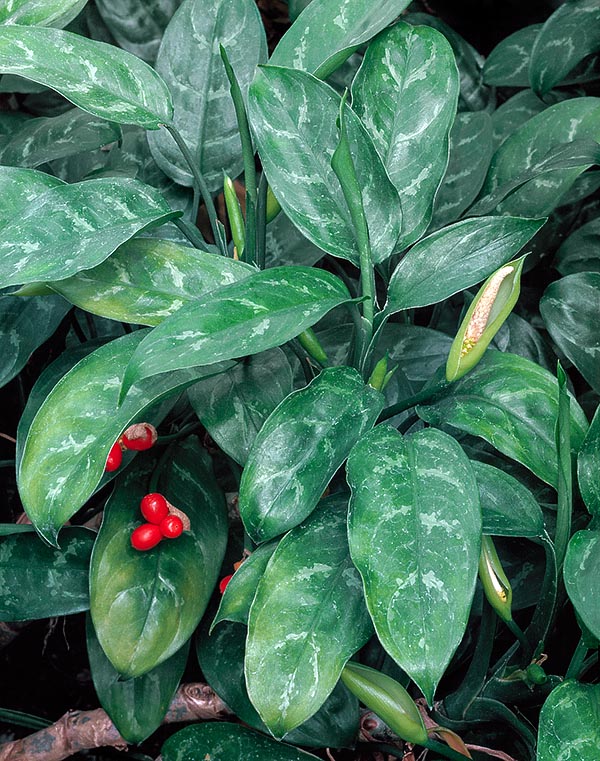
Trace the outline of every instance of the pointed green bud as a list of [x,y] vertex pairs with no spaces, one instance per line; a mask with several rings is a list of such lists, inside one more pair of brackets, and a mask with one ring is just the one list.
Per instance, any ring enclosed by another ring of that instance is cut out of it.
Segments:
[[281,207],[273,192],[269,186],[267,187],[266,206],[266,220],[267,224],[274,220],[281,211]]
[[238,259],[242,258],[243,252],[245,245],[245,224],[240,204],[235,189],[234,184],[230,177],[224,174],[224,197],[233,240]]
[[506,622],[512,621],[512,587],[505,573],[491,537],[483,534],[479,566],[479,575],[486,598],[501,619]]
[[378,391],[383,392],[384,389],[394,373],[396,369],[395,367],[388,371],[388,358],[387,353],[384,357],[378,361],[374,368],[368,381],[368,385]]
[[297,336],[298,341],[308,354],[322,365],[326,365],[328,362],[328,358],[314,331],[310,327]]

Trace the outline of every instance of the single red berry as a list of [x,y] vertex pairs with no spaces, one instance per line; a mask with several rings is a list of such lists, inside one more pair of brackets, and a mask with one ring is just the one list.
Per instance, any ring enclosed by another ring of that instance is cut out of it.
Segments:
[[107,458],[105,470],[109,472],[113,472],[119,468],[122,462],[122,451],[119,442],[116,442],[112,447]]
[[159,525],[163,519],[167,517],[169,513],[169,508],[165,497],[159,493],[153,493],[145,495],[140,503],[140,507],[142,515],[149,523]]
[[157,545],[162,539],[162,534],[160,529],[157,525],[149,523],[145,523],[135,529],[131,535],[131,543],[134,549],[142,551],[150,550]]
[[184,527],[181,519],[177,515],[169,514],[160,523],[160,530],[165,538],[174,539],[179,537],[183,532]]
[[151,448],[156,441],[156,432],[153,426],[144,423],[130,426],[123,434],[121,438],[123,445],[126,449],[137,451],[143,451]]
[[233,574],[229,574],[231,575],[226,576],[222,579],[221,580],[219,584],[219,590],[222,595],[224,593],[226,588],[233,576]]

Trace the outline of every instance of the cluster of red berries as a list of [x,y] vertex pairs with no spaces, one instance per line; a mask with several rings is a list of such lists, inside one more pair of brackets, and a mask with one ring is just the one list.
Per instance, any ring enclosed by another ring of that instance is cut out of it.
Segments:
[[135,550],[145,551],[154,548],[163,538],[176,539],[183,533],[185,527],[182,518],[177,513],[181,512],[172,507],[161,493],[152,493],[144,496],[141,501],[140,506],[141,513],[147,522],[136,528],[131,535],[131,543]]
[[154,426],[148,423],[139,423],[129,426],[112,447],[107,458],[105,470],[109,472],[113,472],[119,468],[122,462],[123,451],[127,450],[138,451],[143,451],[149,449],[156,443],[157,437],[157,432]]

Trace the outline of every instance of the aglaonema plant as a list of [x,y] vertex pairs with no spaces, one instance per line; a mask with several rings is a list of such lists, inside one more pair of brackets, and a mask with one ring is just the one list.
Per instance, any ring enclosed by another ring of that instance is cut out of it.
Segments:
[[[33,91],[48,110],[35,117],[25,109],[0,113],[0,328],[2,341],[17,347],[2,382],[16,378],[31,353],[65,324],[80,338],[43,369],[21,413],[14,461],[21,505],[34,530],[7,521],[0,525],[0,621],[20,621],[87,612],[87,650],[97,698],[126,743],[143,743],[163,721],[183,675],[192,639],[202,675],[228,723],[200,722],[173,733],[160,749],[164,761],[200,758],[298,760],[356,752],[361,759],[429,750],[441,758],[598,759],[599,526],[600,421],[594,411],[600,390],[596,329],[600,287],[599,250],[577,245],[578,229],[557,251],[558,277],[543,291],[535,285],[554,236],[583,219],[597,245],[594,165],[600,163],[600,100],[579,89],[596,76],[585,59],[600,50],[600,8],[590,0],[566,2],[542,25],[518,31],[531,42],[522,61],[502,42],[486,61],[443,21],[408,7],[408,0],[313,0],[296,18],[269,57],[262,19],[253,0],[184,0],[180,3],[46,2],[0,10],[0,72],[17,103]],[[580,631],[561,660],[555,633],[568,617]],[[40,738],[25,748],[31,759],[44,758]]]

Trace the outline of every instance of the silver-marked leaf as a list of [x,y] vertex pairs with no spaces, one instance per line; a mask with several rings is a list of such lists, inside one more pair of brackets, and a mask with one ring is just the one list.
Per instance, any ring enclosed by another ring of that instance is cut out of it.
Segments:
[[17,167],[8,167],[0,166],[0,186],[3,190],[0,194],[0,229],[7,225],[15,218],[19,218],[36,199],[50,189],[66,184],[60,179],[39,171]]
[[90,617],[88,617],[86,629],[87,651],[95,691],[100,703],[123,738],[129,743],[140,743],[157,729],[165,715],[185,669],[189,648],[189,641],[172,656],[150,671],[140,677],[123,680],[104,653],[98,640]]
[[277,216],[267,227],[266,234],[266,263],[268,267],[288,265],[314,266],[324,255],[324,251],[309,241],[282,211]]
[[349,300],[350,295],[340,279],[322,270],[290,266],[268,269],[239,282],[226,286],[193,303],[185,305],[150,333],[132,357],[123,382],[123,395],[137,380],[172,370],[197,366],[258,353],[284,343],[315,323],[331,309]]
[[537,35],[531,50],[531,59],[529,63],[529,79],[533,90],[538,94],[543,95],[564,79],[574,67],[588,55],[600,50],[600,6],[596,0],[573,0],[559,7],[547,20]]
[[545,530],[543,513],[531,492],[514,477],[500,469],[484,462],[470,461],[477,481],[481,506],[484,534],[499,536],[530,537],[538,537],[543,535]]
[[600,723],[598,719],[600,712],[600,685],[582,684],[570,679],[554,688],[541,709],[536,761],[597,761],[600,744]]
[[172,373],[134,387],[128,399],[118,408],[117,401],[124,371],[135,349],[148,331],[136,331],[97,349],[82,360],[58,382],[38,411],[29,429],[18,476],[19,490],[24,507],[39,533],[51,543],[56,544],[59,529],[90,497],[103,475],[108,451],[129,423],[140,420],[141,413],[158,401],[187,387],[207,374],[223,370],[226,366],[217,366]]
[[600,272],[579,272],[560,279],[550,284],[544,293],[539,305],[541,314],[547,329],[559,348],[575,366],[587,381],[596,391],[600,392],[600,336],[597,329],[597,321],[600,308]]
[[0,24],[18,24],[30,26],[49,26],[61,28],[70,23],[86,5],[87,0],[5,0],[0,7]]
[[379,426],[359,441],[348,459],[347,475],[352,491],[348,528],[351,556],[363,579],[367,604],[378,636],[385,649],[417,684],[431,706],[437,685],[465,632],[475,586],[480,549],[481,513],[476,481],[470,462],[458,443],[440,430],[428,429],[403,438],[397,431],[387,426]]
[[94,150],[120,139],[121,131],[117,125],[78,109],[72,109],[58,116],[31,119],[8,141],[1,145],[0,152],[0,164],[27,167],[35,167],[53,160]]
[[566,591],[578,615],[593,636],[600,640],[600,588],[598,584],[598,580],[600,573],[600,531],[593,531],[583,530],[576,533],[570,539],[565,559],[563,573]]
[[96,535],[93,531],[80,527],[67,527],[63,535],[63,545],[61,549],[49,548],[34,532],[17,533],[7,536],[0,535],[0,617],[2,621],[14,621],[31,620],[66,615],[87,610],[89,606],[89,572],[90,556]]
[[[268,66],[258,72],[249,91],[249,114],[261,159],[271,187],[286,214],[308,239],[324,251],[357,263],[359,254],[349,210],[338,179],[331,166],[331,160],[339,141],[336,123],[340,108],[340,96],[330,87],[306,72]],[[362,197],[374,262],[381,262],[391,255],[400,232],[401,214],[399,199],[373,143],[366,130],[351,108],[346,105],[344,112],[345,125]]]
[[0,368],[0,387],[12,380],[23,368],[34,351],[51,337],[70,308],[69,304],[59,297],[33,298],[23,298],[3,295],[0,299],[0,354],[2,361]]
[[[433,425],[447,425],[483,438],[504,454],[524,465],[542,480],[556,488],[558,480],[557,460],[554,427],[558,411],[558,389],[556,379],[551,373],[525,358],[488,349],[481,361],[470,373],[453,383],[447,395],[432,405],[420,406],[417,411],[421,418]],[[579,451],[588,427],[584,412],[573,397],[571,400],[571,447],[574,452]]]
[[5,285],[61,279],[101,263],[121,244],[148,226],[162,223],[179,216],[181,212],[174,212],[159,191],[136,180],[124,178],[102,178],[69,185],[62,184],[48,190],[27,205],[18,216],[7,222],[0,230],[0,282]]
[[70,32],[48,28],[13,25],[0,27],[0,73],[17,74],[56,90],[75,105],[92,114],[120,124],[135,124],[148,129],[159,129],[161,123],[170,122],[173,114],[170,93],[163,81],[154,70],[138,58],[114,46],[92,40]]
[[[187,143],[211,192],[222,189],[224,171],[233,178],[240,173],[243,165],[240,139],[226,72],[219,51],[220,44],[224,47],[244,95],[253,77],[257,65],[266,59],[266,42],[264,29],[254,0],[184,0],[166,29],[156,61],[156,68],[173,93],[174,111],[173,122]],[[189,186],[193,184],[192,174],[179,149],[170,135],[163,131],[148,136],[151,152],[161,169],[179,184]]]
[[131,546],[131,532],[144,522],[137,507],[149,488],[148,478],[156,461],[145,458],[140,467],[126,473],[117,481],[115,491],[105,509],[103,522],[92,555],[90,570],[90,611],[100,645],[117,671],[127,678],[141,676],[165,661],[180,649],[193,633],[204,612],[215,585],[223,558],[227,539],[227,517],[225,499],[213,475],[211,459],[195,438],[188,438],[173,450],[158,479],[157,490],[189,516],[191,528],[174,541],[165,540],[149,551],[141,552]]
[[493,152],[492,133],[492,122],[489,114],[480,110],[479,112],[466,112],[457,114],[450,135],[450,152],[447,170],[437,193],[430,228],[437,229],[457,220],[477,196],[485,179]]
[[370,134],[387,171],[400,196],[403,225],[396,249],[402,250],[419,238],[429,225],[435,195],[448,165],[449,135],[456,113],[459,90],[459,79],[453,52],[449,43],[441,33],[428,26],[413,26],[401,22],[381,34],[369,45],[362,64],[352,84],[352,106]]
[[506,37],[491,51],[483,67],[483,73],[484,81],[489,85],[504,87],[529,87],[529,67],[532,48],[543,24],[533,24],[520,29]]
[[293,375],[291,366],[284,352],[277,347],[237,364],[227,372],[202,381],[189,391],[190,401],[198,417],[210,435],[222,450],[242,466],[246,463],[250,449],[263,424],[279,403],[293,391]]
[[493,134],[494,148],[497,150],[501,144],[526,122],[549,107],[550,103],[542,101],[532,90],[526,89],[514,95],[498,107],[491,115],[493,127]]
[[556,254],[553,265],[562,275],[568,275],[580,272],[600,272],[600,218],[595,218],[578,228],[575,232],[568,236],[561,245]]
[[312,512],[331,479],[362,434],[371,428],[383,408],[383,395],[364,383],[357,371],[348,367],[326,368],[308,386],[293,393],[280,404],[265,422],[254,443],[241,479],[239,493],[239,509],[247,531],[256,542],[266,541],[297,525]]
[[165,29],[175,11],[181,3],[181,0],[117,0],[96,0],[95,5],[101,17],[119,46],[151,64],[155,61],[161,39]]
[[95,268],[81,272],[73,277],[50,283],[51,288],[75,305],[95,314],[117,320],[146,325],[157,325],[184,305],[216,289],[256,273],[255,267],[222,256],[159,239],[136,238],[121,245],[113,255]]
[[309,6],[304,10],[279,42],[269,61],[270,64],[304,70],[324,79],[335,70],[362,44],[368,41],[397,18],[408,5],[410,0],[380,0],[376,3],[366,3],[362,0],[312,0]]
[[431,234],[414,245],[401,260],[390,279],[387,302],[385,309],[387,315],[405,309],[426,306],[443,300],[458,292],[478,283],[504,264],[516,257],[518,253],[542,226],[546,220],[502,216],[491,216],[463,220]]
[[597,408],[582,446],[579,452],[577,466],[579,487],[582,497],[589,512],[595,516],[600,515],[600,480],[598,476],[600,469],[600,408]]
[[279,544],[261,579],[250,611],[246,649],[245,671],[249,697],[270,731],[279,738],[305,721],[319,709],[335,686],[346,662],[371,636],[372,629],[364,601],[360,579],[350,557],[346,529],[346,497],[336,495],[325,502],[305,523],[288,533]]

